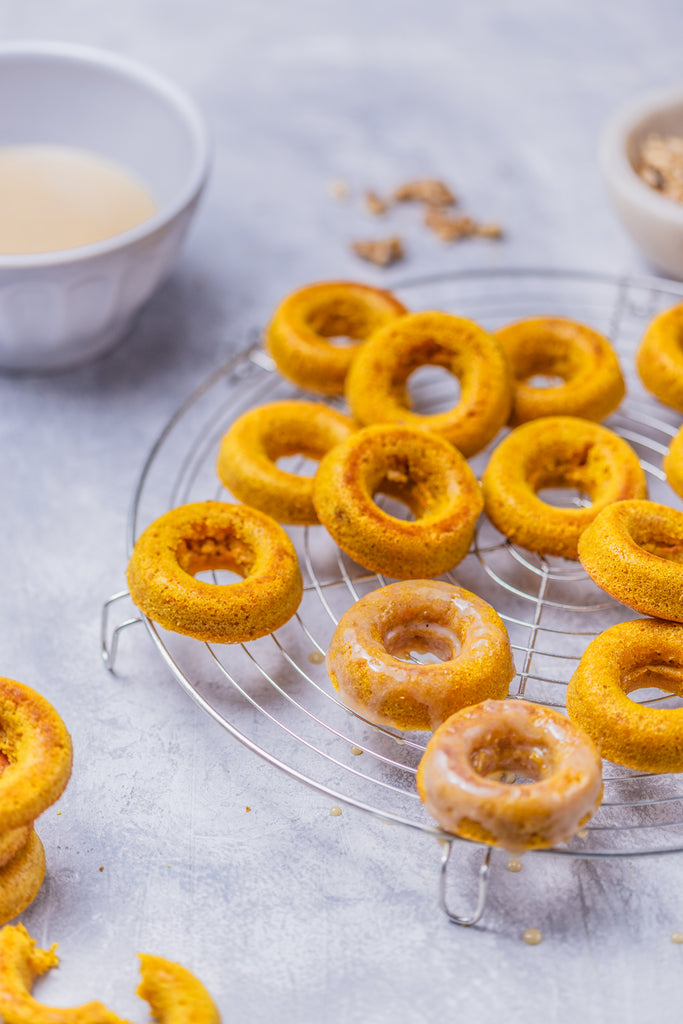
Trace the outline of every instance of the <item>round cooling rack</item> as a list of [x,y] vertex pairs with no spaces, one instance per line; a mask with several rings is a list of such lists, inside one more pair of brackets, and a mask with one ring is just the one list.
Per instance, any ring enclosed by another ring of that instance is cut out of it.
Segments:
[[[453,838],[436,827],[423,809],[415,788],[415,773],[428,737],[423,733],[404,733],[373,726],[342,705],[325,672],[324,655],[339,617],[358,597],[391,581],[362,568],[341,553],[322,526],[288,528],[297,549],[304,579],[304,596],[297,615],[273,635],[242,645],[211,645],[165,631],[137,613],[113,629],[109,626],[112,605],[128,595],[115,595],[104,605],[102,653],[112,668],[121,629],[142,620],[158,650],[179,684],[209,715],[239,741],[287,773],[338,801],[445,840],[441,891]],[[634,371],[635,350],[649,321],[659,311],[683,301],[683,285],[654,278],[630,278],[584,272],[519,269],[444,274],[394,283],[392,290],[411,309],[440,309],[475,320],[489,331],[528,316],[557,315],[584,322],[612,339],[627,381],[627,398],[606,424],[634,447],[647,474],[651,499],[682,508],[661,471],[662,459],[682,417],[657,403],[643,388]],[[469,555],[445,578],[480,595],[497,609],[508,629],[518,670],[509,694],[563,710],[566,686],[586,646],[601,630],[635,615],[594,586],[578,563],[538,556],[513,546],[482,517]],[[221,437],[236,417],[260,403],[306,396],[279,375],[259,340],[212,375],[175,413],[149,454],[132,501],[129,526],[129,549],[145,526],[170,508],[189,502],[210,499],[235,500],[219,483],[214,466]],[[544,852],[588,858],[670,853],[683,850],[683,775],[647,775],[604,763],[604,800],[594,819],[568,844]],[[457,399],[457,382],[442,369],[424,367],[409,381],[415,408],[423,412],[447,408]],[[662,707],[680,706],[681,701],[656,689],[638,692],[640,701]],[[472,918],[451,917],[461,923],[474,923],[483,908],[489,848],[480,875],[480,904]],[[543,494],[556,503],[582,502],[581,495]],[[482,474],[489,450],[470,460],[476,475]],[[310,472],[303,459],[290,459],[287,468]],[[230,579],[229,574],[215,573],[215,580]]]

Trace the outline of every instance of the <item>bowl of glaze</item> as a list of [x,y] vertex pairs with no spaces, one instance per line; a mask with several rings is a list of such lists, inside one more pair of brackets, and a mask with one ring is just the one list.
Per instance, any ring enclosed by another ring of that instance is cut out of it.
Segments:
[[79,365],[109,350],[129,331],[139,311],[173,266],[205,183],[209,164],[207,133],[201,115],[190,99],[177,87],[159,75],[121,56],[89,48],[59,43],[19,42],[0,45],[0,145],[4,147],[64,147],[85,152],[123,169],[142,185],[153,200],[152,214],[130,228],[94,242],[40,252],[0,252],[0,370],[47,371]]
[[599,148],[599,162],[610,195],[622,225],[646,258],[658,269],[678,279],[683,279],[683,203],[670,198],[645,182],[638,174],[642,145],[650,134],[672,135],[683,138],[683,86],[652,92],[636,98],[627,103],[612,116],[602,132]]

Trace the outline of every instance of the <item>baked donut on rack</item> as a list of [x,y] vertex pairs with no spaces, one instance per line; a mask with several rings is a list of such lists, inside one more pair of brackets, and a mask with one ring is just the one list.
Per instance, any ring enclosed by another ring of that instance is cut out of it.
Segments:
[[580,538],[578,550],[581,563],[597,585],[625,605],[644,614],[683,623],[683,512],[644,499],[618,502],[605,508]]
[[[327,453],[321,461],[314,479],[313,501],[320,521],[343,551],[365,568],[398,579],[422,578],[441,575],[459,563],[466,555],[473,537],[475,524],[483,505],[479,484],[463,456],[445,440],[424,430],[397,424],[378,424],[360,430]],[[381,508],[374,499],[379,492],[406,504],[414,516],[413,520],[400,519]]]
[[[374,331],[407,312],[403,304],[388,291],[353,282],[334,281],[316,283],[297,290],[286,297],[278,307],[266,331],[266,346],[278,369],[284,376],[302,388],[327,395],[343,394],[345,378],[352,361],[364,342]],[[350,344],[334,345],[333,338],[352,339]]]
[[[606,337],[585,325],[560,317],[537,317],[513,323],[496,331],[495,335],[505,351],[513,376],[513,409],[510,422],[513,426],[544,416],[557,415],[575,416],[599,422],[616,409],[625,395],[625,386],[617,356]],[[556,386],[538,387],[531,382],[535,376],[562,378]]]
[[[141,611],[165,628],[209,642],[222,643],[244,642],[270,633],[284,624],[296,612],[302,596],[302,580],[294,546],[281,526],[264,513],[246,506],[205,500],[171,509],[147,527],[137,540],[128,566],[127,577],[132,600]],[[194,578],[199,571],[226,569],[244,577],[235,583],[215,584]]]
[[[471,840],[502,847],[512,852],[551,847],[570,840],[599,807],[602,795],[601,758],[593,742],[581,728],[557,711],[531,702],[516,699],[503,701],[487,700],[458,712],[445,721],[430,739],[417,771],[417,790],[428,811],[445,831]],[[500,772],[512,772],[528,781],[511,785],[500,779]]]
[[[500,343],[474,322],[442,312],[420,312],[405,316],[375,332],[355,358],[347,379],[346,395],[353,417],[364,425],[384,422],[401,424],[439,434],[468,458],[485,447],[507,421],[512,406],[512,389],[510,371]],[[419,368],[429,365],[442,367],[459,379],[461,396],[451,410],[422,415],[412,410],[407,385],[409,377]]]
[[661,313],[653,319],[645,333],[638,349],[636,357],[636,366],[641,379],[646,388],[664,404],[683,413],[683,303]]
[[[372,723],[407,730],[433,730],[457,710],[489,697],[504,698],[515,670],[509,639],[503,622],[492,607],[477,596],[457,586],[439,580],[414,580],[393,583],[365,595],[342,615],[327,651],[326,666],[331,680],[346,705]],[[425,663],[407,660],[412,653],[434,654],[441,660]]]
[[[573,559],[578,557],[578,539],[603,508],[611,503],[628,498],[645,498],[647,494],[646,478],[635,452],[625,440],[603,426],[584,419],[558,416],[535,419],[516,428],[497,446],[482,477],[486,514],[499,531],[516,544],[531,551]],[[555,507],[542,500],[537,493],[546,488],[572,488],[589,497],[592,503],[587,507]]]
[[251,409],[236,420],[222,439],[217,460],[217,473],[222,482],[237,500],[260,510],[281,523],[298,524],[314,524],[319,521],[313,504],[313,479],[278,468],[277,459],[298,454],[317,461],[335,445],[349,437],[357,427],[352,420],[323,403],[290,400],[270,403]]

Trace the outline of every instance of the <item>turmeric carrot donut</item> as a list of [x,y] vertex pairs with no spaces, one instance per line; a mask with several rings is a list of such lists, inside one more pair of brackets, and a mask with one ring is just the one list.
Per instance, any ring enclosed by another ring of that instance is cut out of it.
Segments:
[[221,1024],[219,1012],[213,1000],[204,986],[189,970],[179,964],[160,957],[147,954],[139,954],[141,978],[136,994],[148,1002],[154,1019],[161,1024]]
[[[580,727],[553,709],[522,700],[486,701],[457,712],[439,727],[430,739],[417,771],[417,788],[424,805],[444,830],[462,837],[516,851],[551,847],[570,840],[598,808],[602,795],[601,759],[594,743]],[[496,777],[501,772],[512,772],[532,781],[510,786]]]
[[627,606],[641,613],[683,623],[683,512],[650,501],[632,500],[619,502],[604,509],[579,540],[579,557],[582,565],[598,586]]
[[[507,421],[512,406],[512,389],[510,371],[500,343],[475,323],[443,312],[421,312],[408,315],[376,331],[356,357],[347,377],[346,395],[353,417],[364,425],[383,422],[393,422],[427,430],[440,435],[469,457],[483,448]],[[424,365],[440,366],[452,373],[460,381],[460,400],[448,411],[423,415],[412,411],[407,386],[408,379],[415,370]]]
[[[300,387],[327,395],[342,394],[349,366],[365,340],[377,329],[407,312],[403,304],[388,291],[352,282],[336,281],[316,283],[300,289],[287,296],[277,309],[266,331],[266,346],[281,373]],[[335,346],[330,338],[350,338],[354,343]]]
[[[373,723],[405,730],[433,730],[454,712],[488,697],[504,698],[516,670],[505,625],[493,608],[479,597],[455,585],[434,579],[396,582],[365,595],[343,614],[336,628],[325,658],[328,675],[346,705]],[[406,660],[412,652],[429,653],[442,659],[431,664]]]
[[[464,558],[472,540],[475,524],[483,505],[479,484],[462,455],[445,440],[424,430],[393,424],[378,424],[358,431],[326,454],[321,461],[314,479],[314,504],[320,520],[340,548],[365,568],[399,579],[432,577],[448,571]],[[410,522],[383,511],[374,499],[378,493],[386,494],[407,505],[414,517]]]
[[[4,924],[26,909],[38,894],[43,882],[46,868],[43,844],[34,829],[31,829],[28,840],[7,863],[0,868],[0,924]],[[3,1015],[2,1019],[7,1020]]]
[[641,379],[646,388],[666,405],[683,412],[683,303],[663,312],[654,318],[644,335],[636,355],[636,366]]
[[[241,505],[207,501],[185,505],[168,512],[152,523],[137,539],[128,567],[127,576],[132,600],[144,613],[165,628],[209,642],[230,643],[247,641],[267,634],[280,627],[296,612],[302,596],[302,581],[294,546],[280,525],[258,510]],[[198,571],[228,569],[244,578],[236,582],[222,585],[194,579]]]
[[683,696],[683,625],[651,619],[638,619],[617,624],[603,632],[589,644],[567,688],[567,709],[571,719],[581,725],[600,747],[602,756],[613,762],[636,770],[659,773],[683,771],[683,708],[659,709],[640,704],[627,696],[636,689],[655,687]]
[[[514,429],[495,449],[482,478],[486,513],[498,530],[521,547],[540,553],[576,559],[578,538],[606,505],[627,498],[645,498],[647,493],[646,478],[635,452],[624,440],[602,425],[574,417],[546,417],[531,421]],[[554,507],[539,498],[537,493],[545,488],[574,488],[589,497],[593,503],[588,507],[564,508]]]
[[318,522],[312,498],[313,486],[312,478],[285,471],[276,465],[277,460],[285,456],[302,455],[317,461],[332,447],[349,437],[356,428],[352,420],[323,403],[290,400],[271,403],[250,410],[236,420],[222,439],[218,455],[217,472],[223,483],[239,501],[258,509],[280,522],[295,524],[313,524]]
[[[513,376],[514,403],[510,423],[514,426],[542,416],[557,415],[572,415],[599,422],[616,409],[625,395],[625,384],[616,354],[607,339],[600,333],[582,324],[560,317],[539,317],[516,322],[498,330],[495,335],[505,351]],[[563,379],[558,386],[538,387],[533,385],[530,380],[538,375]]]
[[663,467],[668,483],[679,496],[683,497],[683,426],[674,437],[671,442],[667,453],[663,461]]

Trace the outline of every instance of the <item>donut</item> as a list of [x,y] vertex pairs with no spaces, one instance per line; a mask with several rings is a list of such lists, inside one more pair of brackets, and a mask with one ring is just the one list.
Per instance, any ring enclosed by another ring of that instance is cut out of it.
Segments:
[[72,765],[72,743],[65,725],[55,710],[45,698],[24,684],[0,677],[0,835],[7,844],[6,852],[19,841],[23,830],[61,795],[70,777]]
[[[374,331],[406,313],[405,306],[388,291],[352,282],[334,281],[313,284],[293,292],[278,306],[266,331],[266,347],[281,374],[302,388],[327,395],[342,394],[349,366],[364,342]],[[330,340],[336,338],[352,339],[355,344],[336,345]]]
[[[313,501],[320,521],[343,551],[365,568],[399,579],[421,578],[440,575],[460,562],[469,549],[476,521],[483,504],[479,485],[472,471],[460,453],[443,439],[426,431],[395,424],[377,424],[360,430],[327,453],[321,461],[314,479]],[[376,493],[384,493],[406,504],[415,518],[409,522],[383,511],[374,500]]]
[[643,337],[636,355],[636,366],[641,379],[646,388],[656,396],[662,403],[683,413],[683,303],[661,313],[653,319]]
[[[345,392],[353,417],[363,425],[385,422],[392,422],[428,430],[442,436],[468,457],[482,449],[508,420],[512,402],[511,374],[500,343],[473,322],[441,312],[421,312],[405,316],[376,331],[357,355],[348,376]],[[412,411],[407,386],[409,375],[426,364],[442,367],[459,379],[460,399],[449,411],[423,415]]]
[[[296,612],[302,596],[302,580],[294,546],[280,525],[259,511],[242,505],[206,501],[189,504],[170,510],[147,527],[137,540],[128,566],[127,575],[131,598],[137,607],[164,628],[209,642],[224,643],[242,642],[266,635],[283,625]],[[244,578],[234,583],[214,584],[193,578],[197,572],[227,568]]]
[[[435,580],[396,582],[365,595],[341,616],[326,655],[327,672],[345,704],[370,722],[405,730],[433,730],[456,711],[489,697],[504,698],[515,671],[507,630],[495,610],[479,597],[455,585]],[[431,664],[406,661],[412,652],[430,653],[442,659]]]
[[586,571],[598,586],[625,605],[644,614],[683,623],[683,512],[650,501],[632,500],[619,502],[604,509],[579,540],[579,558]]
[[615,763],[641,771],[658,773],[683,771],[683,708],[659,709],[639,704],[627,696],[636,689],[655,687],[683,696],[683,625],[651,619],[639,619],[616,624],[590,642],[567,688],[567,708],[569,716],[592,737],[601,749],[602,756]]
[[312,478],[285,471],[275,464],[279,458],[299,454],[318,461],[328,450],[348,437],[356,428],[352,420],[322,403],[291,400],[271,403],[250,410],[236,420],[222,439],[217,460],[217,472],[222,482],[239,501],[258,509],[280,522],[294,524],[313,524],[318,522],[312,498],[313,485]]
[[[14,918],[31,904],[37,895],[44,879],[46,869],[44,847],[35,830],[31,828],[28,840],[0,869],[0,924],[4,924]],[[8,1018],[3,1014],[2,1019],[7,1022]]]
[[[580,727],[553,709],[522,700],[486,701],[459,711],[444,722],[431,737],[417,771],[417,788],[425,807],[445,831],[469,839],[504,848],[512,852],[551,847],[570,840],[599,807],[602,794],[601,760],[595,745]],[[511,786],[497,777],[502,772],[512,772],[533,781]]]
[[679,496],[683,497],[683,426],[673,438],[670,444],[668,451],[663,460],[663,467],[668,483]]
[[[646,498],[646,479],[636,454],[626,442],[604,426],[576,417],[546,417],[531,421],[514,429],[494,450],[482,478],[486,514],[499,531],[515,544],[534,552],[576,559],[578,538],[606,504],[628,498]],[[558,508],[547,503],[537,496],[543,488],[574,488],[592,500],[590,507]]]
[[[505,351],[513,377],[513,409],[510,422],[513,426],[544,416],[569,415],[600,422],[618,407],[625,393],[625,384],[616,355],[607,338],[587,326],[560,317],[539,317],[516,322],[496,331],[495,335]],[[562,378],[561,385],[544,387],[533,386],[532,379],[537,376]]]
[[139,953],[141,975],[142,979],[136,993],[149,1003],[154,1020],[162,1024],[220,1024],[220,1016],[214,1002],[204,986],[190,971],[178,964],[160,957]]

